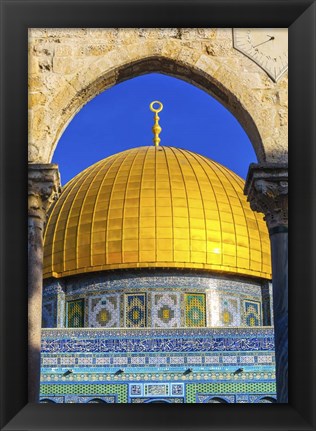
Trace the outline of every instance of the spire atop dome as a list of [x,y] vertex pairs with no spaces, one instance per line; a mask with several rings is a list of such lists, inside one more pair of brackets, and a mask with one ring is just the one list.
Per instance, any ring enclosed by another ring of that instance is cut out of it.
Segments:
[[[162,129],[159,124],[160,116],[159,118],[158,113],[162,111],[163,107],[163,104],[159,101],[153,101],[150,105],[150,110],[155,113],[154,121],[155,121],[154,125],[152,128],[152,130],[154,134],[153,142],[154,142],[156,148],[158,147],[161,140],[159,137],[160,132],[161,134]],[[153,107],[155,106],[153,105],[158,104],[158,108]]]

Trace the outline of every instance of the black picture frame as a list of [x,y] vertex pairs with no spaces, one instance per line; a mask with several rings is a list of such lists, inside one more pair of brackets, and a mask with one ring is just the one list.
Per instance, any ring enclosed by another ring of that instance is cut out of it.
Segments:
[[[220,1],[184,0],[157,1],[125,0],[108,1],[56,0],[1,0],[1,144],[0,148],[1,202],[1,238],[0,242],[1,312],[1,429],[8,431],[19,430],[71,429],[90,430],[96,429],[115,430],[262,430],[315,430],[315,313],[315,211],[316,201],[315,162],[315,54],[316,6],[314,0],[224,0]],[[289,27],[289,87],[290,208],[289,365],[289,404],[185,405],[158,404],[134,405],[77,405],[27,404],[27,155],[27,29],[36,27],[264,27]]]

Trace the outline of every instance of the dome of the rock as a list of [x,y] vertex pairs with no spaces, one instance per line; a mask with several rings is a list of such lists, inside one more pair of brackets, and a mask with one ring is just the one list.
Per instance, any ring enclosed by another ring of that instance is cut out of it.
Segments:
[[190,151],[172,147],[141,146],[115,154],[96,163],[73,178],[64,188],[50,215],[45,234],[44,263],[44,277],[62,277],[111,269],[162,268],[194,269],[271,279],[270,241],[266,225],[261,214],[253,212],[243,193],[244,181],[233,172],[216,162]]

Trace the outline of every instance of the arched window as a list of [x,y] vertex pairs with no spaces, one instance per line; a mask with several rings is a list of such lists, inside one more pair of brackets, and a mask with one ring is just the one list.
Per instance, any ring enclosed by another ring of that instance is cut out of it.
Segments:
[[257,399],[257,403],[276,403],[276,399],[275,399],[271,397],[264,397],[262,398],[258,400]]
[[210,398],[203,402],[206,403],[226,403],[228,402],[224,399],[219,397],[212,397],[214,398]]
[[164,399],[151,399],[153,400],[144,401],[147,403],[169,403],[171,402]]
[[86,403],[105,403],[107,402],[99,398],[95,398],[90,400]]
[[70,327],[75,328],[84,327],[84,299],[77,299],[79,300],[75,300],[69,301],[67,303],[67,326]]

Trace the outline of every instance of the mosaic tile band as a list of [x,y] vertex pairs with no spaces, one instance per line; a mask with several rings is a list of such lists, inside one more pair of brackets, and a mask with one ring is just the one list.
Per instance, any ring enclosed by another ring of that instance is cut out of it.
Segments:
[[[42,341],[42,353],[48,353],[105,352],[111,353],[154,352],[170,352],[219,351],[257,351],[273,350],[274,346],[273,330],[248,334],[242,329],[237,329],[231,330],[231,334],[222,331],[222,334],[214,329],[206,329],[204,333],[183,329],[159,331],[159,333],[153,332],[150,333],[151,338],[146,338],[146,331],[139,333],[128,332],[100,331],[93,330],[87,331],[80,336],[80,332],[71,337],[67,331],[57,330],[43,331],[44,337]],[[50,339],[50,334],[52,334],[53,339]]]
[[[157,272],[151,275],[145,271],[138,271],[127,275],[122,274],[110,275],[106,277],[99,275],[82,275],[81,279],[73,281],[71,276],[68,280],[46,280],[44,286],[43,311],[43,327],[56,327],[73,326],[65,318],[65,309],[71,307],[72,301],[84,301],[84,327],[108,327],[106,328],[145,326],[155,328],[202,326],[212,327],[243,326],[258,326],[271,323],[272,307],[270,293],[265,283],[236,280],[228,280],[227,277],[212,276],[201,273],[189,276],[185,271]],[[192,295],[196,295],[197,305],[190,310],[188,299]],[[248,309],[251,303],[256,310],[254,316],[248,316]],[[130,309],[133,296],[135,301],[141,301],[136,308]],[[138,312],[144,317],[138,323],[133,320]],[[199,315],[199,320],[189,318],[195,315]],[[146,296],[146,301],[141,299]]]

